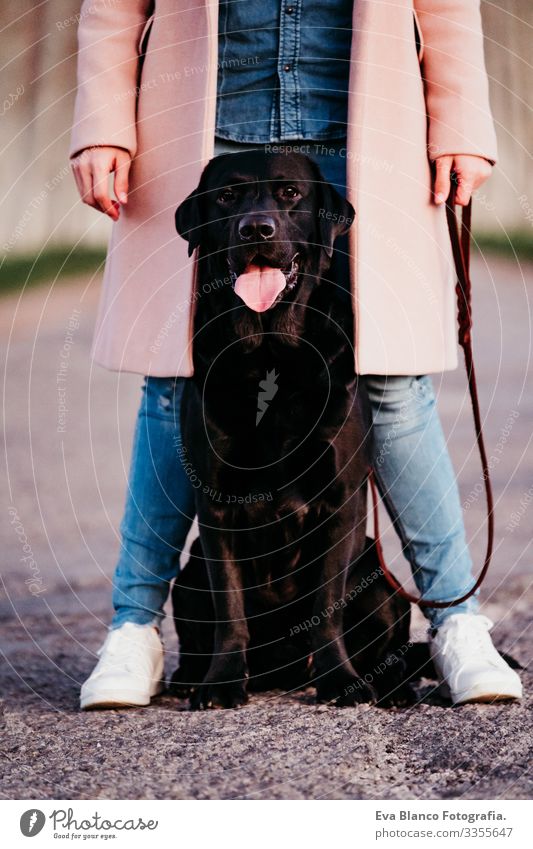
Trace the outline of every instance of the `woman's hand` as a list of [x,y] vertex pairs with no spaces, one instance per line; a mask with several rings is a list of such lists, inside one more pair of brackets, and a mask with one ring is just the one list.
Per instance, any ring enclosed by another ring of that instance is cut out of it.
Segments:
[[451,185],[451,171],[455,173],[457,182],[456,203],[462,206],[467,205],[474,191],[486,181],[491,174],[492,167],[488,160],[478,156],[462,154],[464,155],[446,155],[439,157],[435,160],[436,170],[434,185],[434,200],[437,205],[443,204],[449,196]]
[[[127,204],[128,182],[128,176],[131,160],[129,152],[123,148],[107,146],[88,148],[82,151],[72,160],[71,165],[80,195],[83,202],[106,214],[114,221],[118,220],[120,213],[120,204]],[[109,177],[110,173],[114,173],[114,193],[117,200],[110,198],[109,183]]]

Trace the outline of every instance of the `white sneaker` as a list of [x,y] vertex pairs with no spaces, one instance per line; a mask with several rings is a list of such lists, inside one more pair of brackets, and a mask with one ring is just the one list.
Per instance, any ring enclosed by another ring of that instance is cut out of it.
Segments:
[[489,632],[493,625],[492,621],[485,616],[474,614],[454,614],[447,618],[430,642],[430,649],[434,664],[441,681],[441,691],[443,695],[450,698],[453,704],[460,704],[468,702],[489,702],[522,698],[522,686],[518,674],[510,668],[494,647]]
[[80,697],[80,706],[82,710],[98,708],[113,708],[129,706],[145,706],[149,704],[152,697],[163,690],[164,651],[158,630],[151,625],[140,625],[128,622],[118,628],[111,630],[98,653],[100,659],[89,678],[82,685]]

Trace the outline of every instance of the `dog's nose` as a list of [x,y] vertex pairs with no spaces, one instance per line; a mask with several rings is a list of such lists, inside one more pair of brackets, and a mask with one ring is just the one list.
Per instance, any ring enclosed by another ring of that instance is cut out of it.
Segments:
[[275,233],[275,221],[270,217],[265,215],[251,214],[247,214],[241,219],[238,226],[238,230],[240,238],[245,241],[255,240],[255,241],[272,239]]

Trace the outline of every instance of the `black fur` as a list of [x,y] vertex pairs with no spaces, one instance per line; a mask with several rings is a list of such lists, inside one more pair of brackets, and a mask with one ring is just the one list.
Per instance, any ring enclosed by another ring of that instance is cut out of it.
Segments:
[[[343,635],[348,657],[380,706],[407,705],[413,702],[413,693],[407,682],[424,676],[435,677],[427,644],[411,643],[409,639],[409,610],[399,596],[393,597],[381,572],[372,540],[367,539],[364,554],[348,571],[345,595],[341,604],[343,612]],[[328,610],[313,614],[313,595],[302,596],[291,604],[272,606],[268,593],[253,588],[244,590],[244,601],[250,637],[247,653],[248,671],[248,691],[261,691],[273,689],[297,690],[317,683],[312,658],[312,631],[319,617],[329,616]],[[170,682],[170,693],[181,698],[190,698],[195,694],[208,672],[214,645],[215,615],[206,566],[199,538],[193,544],[189,561],[175,582],[172,597],[174,618],[180,642],[180,664]],[[346,686],[346,692],[334,695],[337,704],[352,704],[358,700],[360,684]],[[357,695],[351,690],[357,686]]]
[[[194,544],[189,564],[177,579],[173,593],[174,614],[181,647],[181,664],[173,679],[174,692],[191,697],[191,707],[238,707],[247,701],[246,687],[291,689],[313,682],[319,700],[341,706],[376,700],[383,704],[404,704],[410,700],[406,656],[409,640],[410,606],[391,591],[379,569],[372,544],[366,540],[366,483],[371,433],[368,404],[354,370],[350,300],[326,278],[334,241],[353,221],[354,210],[321,176],[315,164],[305,156],[251,152],[214,158],[204,171],[198,189],[181,204],[176,214],[176,228],[198,252],[198,284],[194,330],[194,378],[188,382],[183,405],[181,460],[194,482],[201,543]],[[286,289],[271,309],[259,314],[246,307],[233,290],[233,279],[250,263],[280,267],[289,276],[294,255],[299,266],[295,287]],[[253,223],[268,221],[272,236],[244,240],[238,230],[244,216]]]

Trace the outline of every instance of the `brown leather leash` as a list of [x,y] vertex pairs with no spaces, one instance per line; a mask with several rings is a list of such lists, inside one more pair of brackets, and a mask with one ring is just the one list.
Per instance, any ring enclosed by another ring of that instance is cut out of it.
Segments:
[[455,202],[456,184],[452,182],[452,188],[446,204],[446,214],[457,279],[456,287],[458,326],[458,341],[463,350],[475,428],[476,440],[480,456],[486,495],[487,511],[487,543],[484,563],[479,575],[472,588],[465,595],[451,601],[435,601],[425,600],[406,591],[391,573],[385,563],[380,536],[378,508],[379,502],[379,495],[373,470],[368,474],[372,498],[375,543],[380,566],[387,581],[394,590],[405,599],[424,608],[447,608],[455,606],[470,598],[479,588],[486,576],[492,556],[494,533],[494,513],[493,496],[486,450],[483,435],[474,363],[471,332],[472,328],[470,257],[472,202],[463,208],[460,227]]

